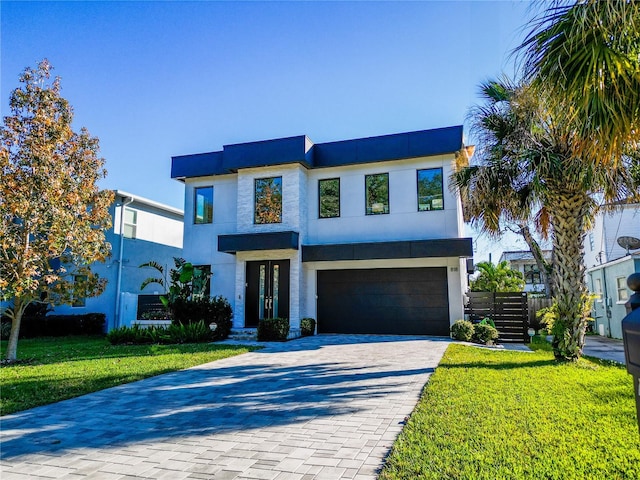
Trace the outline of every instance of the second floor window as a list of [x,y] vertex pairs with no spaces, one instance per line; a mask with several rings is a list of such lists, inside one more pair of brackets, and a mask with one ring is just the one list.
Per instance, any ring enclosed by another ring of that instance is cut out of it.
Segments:
[[340,178],[334,178],[332,179],[327,179],[319,180],[319,218],[332,218],[340,216]]
[[137,211],[126,208],[124,210],[123,233],[124,237],[134,239],[136,238],[137,222]]
[[194,222],[196,224],[208,224],[212,223],[213,215],[213,186],[207,187],[199,187],[195,189]]
[[389,173],[382,173],[380,174],[365,175],[366,215],[386,214],[389,213]]
[[254,220],[254,224],[261,224],[282,223],[282,177],[271,177],[269,178],[255,179],[255,197]]
[[537,265],[533,264],[524,264],[524,273],[525,283],[534,285],[542,283],[541,279],[541,275]]
[[443,179],[442,168],[436,168],[432,169],[418,170],[417,175],[418,205],[418,211],[442,210],[444,208],[443,201]]

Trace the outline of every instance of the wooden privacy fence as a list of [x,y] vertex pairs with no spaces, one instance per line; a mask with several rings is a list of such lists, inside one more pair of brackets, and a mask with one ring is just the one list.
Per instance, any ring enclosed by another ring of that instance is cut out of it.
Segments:
[[526,292],[509,292],[505,293],[483,292],[468,292],[469,301],[465,307],[465,314],[468,314],[471,321],[479,321],[486,317],[492,318],[499,333],[499,341],[506,343],[522,343],[530,341],[527,334],[528,326],[528,304]]

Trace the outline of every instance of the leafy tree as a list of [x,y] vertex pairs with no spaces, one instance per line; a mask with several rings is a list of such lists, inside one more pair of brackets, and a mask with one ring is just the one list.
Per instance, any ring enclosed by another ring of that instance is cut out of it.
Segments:
[[90,263],[105,260],[110,253],[110,246],[105,240],[105,229],[110,227],[111,221],[108,209],[113,199],[112,191],[99,191],[97,181],[106,175],[104,160],[98,157],[98,139],[91,136],[84,127],[78,134],[72,130],[72,108],[60,94],[60,79],[49,82],[52,66],[44,59],[35,69],[27,68],[18,80],[23,84],[13,91],[10,98],[11,115],[4,118],[1,132],[0,161],[0,292],[2,300],[11,304],[4,313],[13,321],[6,356],[8,360],[16,360],[19,331],[24,310],[33,302],[56,304],[71,303],[76,299],[101,294],[106,283],[90,270]]
[[522,292],[525,284],[523,274],[516,270],[511,269],[507,261],[503,261],[495,265],[491,262],[480,262],[476,265],[476,269],[479,273],[478,277],[470,282],[470,290],[476,292],[482,291],[487,292]]
[[[501,219],[513,217],[522,220],[536,218],[539,229],[551,235],[554,253],[552,271],[553,296],[559,308],[553,345],[556,357],[562,359],[577,359],[581,353],[587,321],[584,306],[587,299],[586,293],[583,242],[586,230],[592,221],[597,204],[596,199],[602,199],[603,207],[638,193],[638,186],[632,178],[629,157],[624,157],[616,162],[594,162],[575,155],[573,144],[581,140],[577,131],[568,123],[555,117],[557,110],[548,106],[546,97],[525,83],[518,85],[503,80],[488,83],[483,88],[485,103],[472,111],[473,127],[478,134],[477,165],[462,168],[463,172],[453,177],[469,197],[479,204],[475,215],[482,215],[482,221],[493,230],[499,230]],[[485,179],[487,175],[496,177],[492,180],[493,193],[488,193]]]
[[629,143],[637,145],[640,140],[640,41],[640,2],[633,0],[583,0],[577,1],[555,0],[547,3],[539,2],[546,6],[532,23],[530,32],[518,51],[523,57],[525,78],[532,82],[533,89],[543,92],[555,117],[563,121],[579,141],[574,141],[567,145],[573,155],[595,162],[615,163],[621,158]]

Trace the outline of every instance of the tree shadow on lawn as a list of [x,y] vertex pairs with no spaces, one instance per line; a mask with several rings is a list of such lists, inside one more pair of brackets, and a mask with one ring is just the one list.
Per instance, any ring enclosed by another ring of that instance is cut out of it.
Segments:
[[184,437],[253,430],[257,428],[285,426],[308,421],[315,418],[358,414],[369,400],[383,397],[391,399],[406,392],[406,377],[432,372],[432,368],[401,369],[391,368],[385,371],[366,367],[350,368],[342,363],[313,363],[305,365],[248,365],[216,367],[216,362],[123,385],[80,397],[2,417],[2,449],[0,456],[4,461],[27,454],[59,454],[75,449],[127,446],[149,442],[178,441]]

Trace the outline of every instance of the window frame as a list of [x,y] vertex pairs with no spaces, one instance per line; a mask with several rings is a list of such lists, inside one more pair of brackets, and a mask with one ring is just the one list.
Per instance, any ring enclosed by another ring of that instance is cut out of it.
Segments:
[[[122,234],[124,238],[135,239],[137,238],[137,210],[125,207],[123,207],[122,216],[123,214],[123,229]],[[133,223],[127,221],[127,212],[131,212],[133,215]],[[131,228],[131,235],[127,235],[127,227]]]
[[[390,214],[390,177],[389,172],[380,172],[382,173],[365,174],[364,179],[365,211],[365,215],[381,215]],[[377,212],[373,212],[373,205],[378,202],[372,203],[370,207],[369,205],[368,178],[378,176],[386,176],[386,212],[385,209],[385,204],[383,204],[383,211]]]
[[[253,219],[255,225],[283,224],[283,204],[284,196],[283,179],[282,174],[278,176],[262,177],[258,178],[254,178],[254,190],[253,213]],[[258,214],[258,182],[268,180],[279,180],[280,198],[280,209],[279,216],[277,221],[259,221]]]
[[[213,223],[214,211],[214,188],[212,184],[208,186],[194,187],[194,199],[193,204],[194,208],[193,219],[193,225],[205,225]],[[207,216],[206,201],[208,197],[201,195],[205,200],[205,202],[203,205],[202,220],[199,221],[198,210],[198,202],[199,192],[205,190],[210,190],[210,203],[211,207],[210,212]]]
[[[624,303],[629,300],[629,292],[627,288],[626,277],[622,276],[618,276],[620,277],[616,277],[616,285],[617,299],[617,303]],[[622,285],[620,284],[620,280],[622,280]]]
[[[333,178],[318,179],[318,218],[322,219],[333,218],[339,218],[341,215],[341,186],[340,177],[331,177]],[[322,193],[321,186],[322,182],[327,182],[329,181],[337,181],[338,183],[337,189],[338,193],[337,215],[323,216],[322,213]]]
[[[439,211],[444,210],[445,206],[444,199],[444,175],[442,167],[431,167],[433,168],[416,169],[416,177],[417,211],[422,212]],[[421,209],[420,194],[420,172],[436,171],[434,170],[438,170],[440,174],[441,185],[440,194],[442,196],[441,200],[442,204],[440,208]]]
[[542,278],[542,274],[537,265],[538,264],[532,264],[524,263],[523,266],[523,273],[525,284],[530,285],[540,285],[543,283]]

